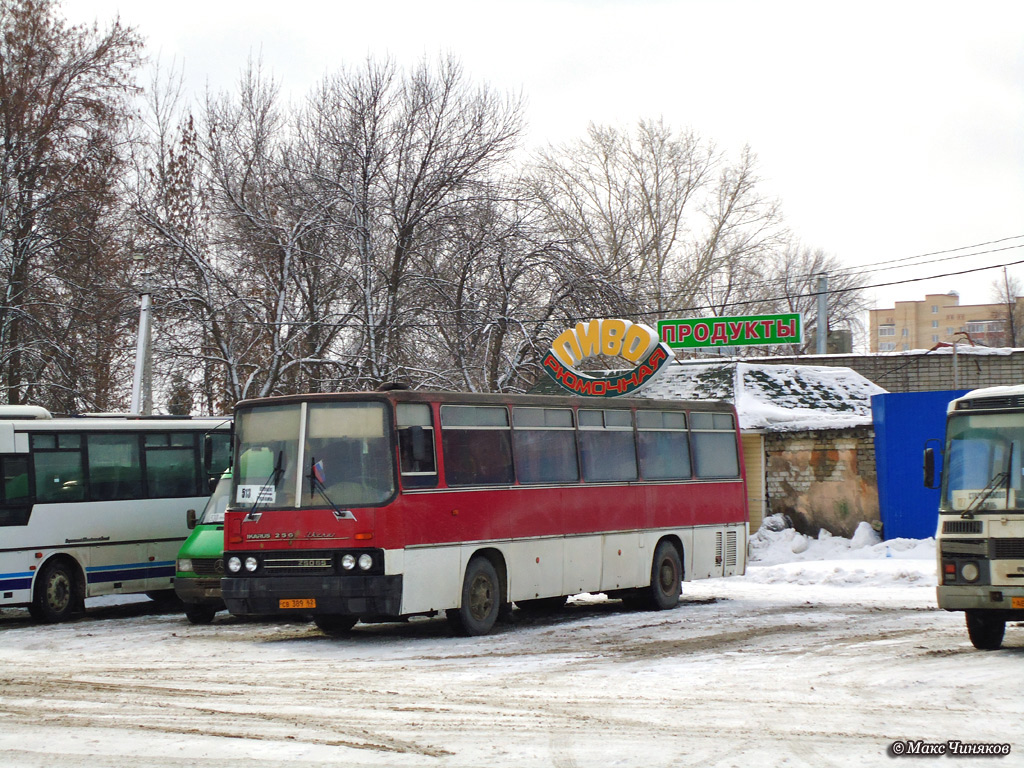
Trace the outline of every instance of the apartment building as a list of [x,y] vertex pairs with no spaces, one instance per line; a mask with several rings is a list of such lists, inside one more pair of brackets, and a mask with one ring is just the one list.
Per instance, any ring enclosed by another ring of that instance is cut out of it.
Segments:
[[[869,310],[870,352],[906,351],[916,349],[929,349],[942,342],[966,342],[968,338],[978,345],[997,347],[1011,346],[1007,305],[1001,304],[960,305],[959,296],[954,290],[947,294],[928,294],[923,301],[898,301],[893,308]],[[1019,318],[1024,316],[1024,297],[1017,297],[1013,314]],[[1024,345],[1024,339],[1015,339],[1017,345]]]

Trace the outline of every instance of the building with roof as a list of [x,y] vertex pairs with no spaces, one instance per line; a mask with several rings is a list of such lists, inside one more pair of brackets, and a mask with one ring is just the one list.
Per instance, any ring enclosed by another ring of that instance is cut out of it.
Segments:
[[751,528],[756,531],[765,515],[779,513],[788,515],[798,530],[815,536],[822,528],[836,535],[851,536],[860,521],[879,522],[879,515],[871,405],[871,396],[886,391],[849,368],[734,361],[715,363],[696,361],[670,364],[657,379],[643,389],[641,396],[660,399],[720,399],[734,403],[739,418],[748,486]]

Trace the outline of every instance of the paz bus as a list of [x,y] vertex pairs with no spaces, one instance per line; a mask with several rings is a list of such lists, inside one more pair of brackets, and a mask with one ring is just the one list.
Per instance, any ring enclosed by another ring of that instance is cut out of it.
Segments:
[[0,406],[0,607],[27,606],[34,619],[50,623],[66,620],[84,609],[85,598],[112,594],[145,593],[157,599],[172,595],[176,553],[187,535],[187,510],[201,508],[210,493],[209,476],[219,476],[231,460],[230,418],[145,418],[125,416],[91,416],[56,418],[38,406]]
[[683,580],[744,573],[748,527],[745,485],[735,410],[729,404],[525,395],[445,393],[397,390],[373,393],[319,394],[241,401],[235,408],[234,490],[225,519],[225,573],[221,591],[228,610],[237,615],[308,615],[326,634],[348,632],[356,623],[443,613],[458,634],[475,635],[489,633],[503,609],[555,609],[574,593],[601,593],[660,610],[677,606]]
[[[977,649],[996,649],[1001,646],[1007,621],[1024,621],[1024,424],[1024,386],[978,389],[949,403],[942,475],[937,540],[938,578],[937,595],[939,607],[951,611],[964,611],[969,638]],[[925,485],[935,487],[935,458],[933,448],[925,449]]]

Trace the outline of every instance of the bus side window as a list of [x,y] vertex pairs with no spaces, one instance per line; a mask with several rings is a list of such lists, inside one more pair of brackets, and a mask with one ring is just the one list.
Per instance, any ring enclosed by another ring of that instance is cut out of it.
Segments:
[[695,474],[699,478],[730,478],[739,476],[739,466],[735,428],[732,413],[691,412],[690,416],[691,436],[693,446]]
[[437,486],[437,474],[431,406],[425,403],[398,403],[396,407],[396,421],[399,447],[401,480],[405,488]]
[[516,473],[519,484],[529,484],[578,482],[579,476],[573,414],[572,409],[560,408],[516,407],[513,412],[514,438]]
[[136,433],[87,435],[90,497],[94,501],[142,498],[142,476],[139,445],[141,437]]
[[206,495],[206,490],[199,491],[196,467],[196,436],[191,433],[155,433],[146,435],[145,440],[147,485],[149,498],[170,498]]
[[38,503],[83,501],[86,497],[86,483],[81,448],[81,436],[60,434],[35,434],[30,437],[33,456],[35,483],[35,498]]
[[691,469],[685,412],[638,410],[636,414],[638,433],[638,451],[641,474],[644,479],[690,479]]
[[637,459],[631,412],[627,410],[588,410],[580,409],[578,413],[579,427],[579,442],[584,480],[589,482],[630,481],[637,479]]
[[441,406],[442,442],[447,485],[511,485],[514,479],[508,409],[504,406],[482,406],[445,405]]
[[31,501],[29,489],[28,458],[23,456],[8,456],[0,459],[0,476],[2,476],[2,495],[0,495],[0,526],[27,525],[31,510]]

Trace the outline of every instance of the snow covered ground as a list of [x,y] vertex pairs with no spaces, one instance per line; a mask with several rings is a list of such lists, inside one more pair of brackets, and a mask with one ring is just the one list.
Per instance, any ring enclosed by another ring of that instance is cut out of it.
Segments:
[[[358,627],[349,639],[328,638],[306,623],[256,623],[221,614],[212,626],[191,627],[180,614],[159,612],[148,600],[93,603],[86,619],[68,625],[34,626],[22,610],[0,613],[0,765],[7,766],[392,766],[407,767],[765,766],[964,765],[1024,766],[1024,694],[1024,626],[1010,625],[1002,651],[976,652],[967,639],[962,615],[935,609],[934,541],[875,542],[864,529],[851,540],[761,530],[752,540],[753,557],[746,576],[687,583],[680,608],[665,612],[635,612],[598,595],[574,600],[555,617],[515,619],[490,637],[452,638],[443,619]],[[1011,755],[1002,758],[888,757],[889,744],[911,740],[948,741],[1010,743]]]

